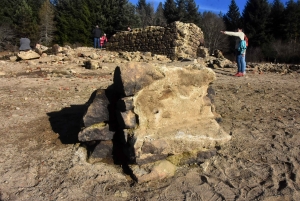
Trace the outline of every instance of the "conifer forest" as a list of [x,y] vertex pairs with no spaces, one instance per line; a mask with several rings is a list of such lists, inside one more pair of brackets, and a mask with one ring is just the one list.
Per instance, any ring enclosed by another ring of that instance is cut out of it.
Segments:
[[171,22],[178,21],[186,23],[193,23],[200,27],[204,33],[205,37],[205,45],[212,53],[216,48],[228,54],[232,53],[234,40],[219,33],[223,30],[235,31],[237,27],[242,27],[249,40],[249,44],[247,52],[247,60],[257,62],[265,61],[268,62],[299,63],[300,44],[299,40],[300,36],[300,1],[289,0],[285,5],[279,0],[274,0],[271,3],[267,0],[249,0],[245,1],[244,9],[240,10],[235,1],[231,0],[227,13],[216,13],[209,11],[200,12],[199,7],[194,0],[168,0],[159,3],[157,7],[154,7],[153,3],[142,0],[138,0],[136,6],[127,0],[7,0],[0,0],[0,51],[10,51],[19,44],[20,37],[29,37],[33,45],[39,43],[48,46],[55,44],[63,45],[82,46],[92,46],[93,42],[93,38],[91,33],[95,25],[99,25],[102,32],[107,34],[108,38],[118,31],[126,31],[128,26],[132,28],[143,28],[147,26],[164,26]]

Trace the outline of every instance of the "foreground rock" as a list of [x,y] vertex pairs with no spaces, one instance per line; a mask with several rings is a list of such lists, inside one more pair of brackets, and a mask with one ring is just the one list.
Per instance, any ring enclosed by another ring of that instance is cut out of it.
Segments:
[[[168,160],[175,165],[179,165],[201,161],[203,157],[200,153],[210,150],[230,140],[230,136],[221,128],[215,119],[216,118],[214,108],[207,94],[209,84],[215,80],[215,74],[210,68],[203,68],[196,65],[187,68],[169,67],[157,67],[144,63],[135,63],[134,62],[116,68],[114,74],[114,84],[105,90],[99,89],[93,93],[90,99],[88,109],[83,118],[83,128],[78,136],[80,141],[84,142],[95,141],[101,141],[94,149],[99,153],[99,158],[103,157],[97,146],[103,146],[103,141],[113,140],[113,146],[111,155],[122,164],[131,163],[140,165],[147,164],[151,164],[161,160]],[[144,174],[139,174],[135,175],[139,181],[146,181],[157,178],[165,178],[164,174],[158,172],[161,168],[149,171],[144,170]],[[98,158],[94,153],[93,157]],[[105,156],[109,156],[106,152]]]

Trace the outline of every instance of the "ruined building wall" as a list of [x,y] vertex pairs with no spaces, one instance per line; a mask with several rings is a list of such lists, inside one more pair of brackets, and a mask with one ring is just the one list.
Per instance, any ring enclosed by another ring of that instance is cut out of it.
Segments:
[[131,32],[125,31],[119,32],[112,36],[107,44],[107,50],[112,51],[124,51],[133,52],[137,51],[146,52],[150,52],[154,54],[160,54],[165,55],[169,58],[173,60],[184,58],[195,58],[199,56],[197,53],[200,45],[203,44],[204,39],[204,35],[200,28],[194,24],[190,23],[183,23],[178,21],[170,24],[165,27],[153,26],[146,27],[145,29],[135,29]]

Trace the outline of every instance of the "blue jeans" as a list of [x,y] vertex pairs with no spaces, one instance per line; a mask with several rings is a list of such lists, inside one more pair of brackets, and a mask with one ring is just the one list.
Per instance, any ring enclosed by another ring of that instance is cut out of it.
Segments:
[[101,40],[98,38],[94,38],[94,48],[99,48],[100,46],[99,41]]
[[239,54],[238,53],[237,58],[238,72],[245,73],[246,71],[246,64],[245,57],[246,55]]

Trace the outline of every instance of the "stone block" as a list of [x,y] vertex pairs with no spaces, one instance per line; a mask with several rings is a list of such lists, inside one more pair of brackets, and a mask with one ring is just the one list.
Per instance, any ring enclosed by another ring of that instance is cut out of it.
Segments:
[[110,117],[108,108],[110,104],[110,102],[106,94],[106,90],[102,89],[98,89],[92,96],[90,102],[91,100],[91,103],[88,108],[83,118],[83,125],[84,127],[88,127],[94,124],[100,123],[103,122],[108,122]]
[[122,112],[128,111],[133,109],[134,105],[133,107],[133,98],[131,97],[126,97],[119,99],[117,102],[117,109],[121,111]]
[[111,128],[110,125],[103,123],[98,123],[83,129],[78,135],[78,140],[82,142],[88,141],[101,140],[112,140],[114,136],[115,132],[115,128]]
[[104,162],[108,163],[113,164],[112,153],[113,155],[113,143],[110,139],[109,141],[102,141],[98,144],[96,145],[91,154],[88,160],[88,162],[93,163],[100,162]]
[[137,124],[136,120],[136,116],[130,109],[129,111],[121,112],[122,111],[117,111],[117,116],[118,124],[121,129],[124,129],[135,128]]

